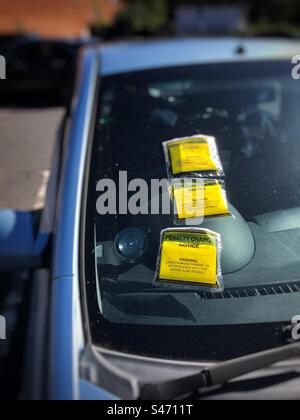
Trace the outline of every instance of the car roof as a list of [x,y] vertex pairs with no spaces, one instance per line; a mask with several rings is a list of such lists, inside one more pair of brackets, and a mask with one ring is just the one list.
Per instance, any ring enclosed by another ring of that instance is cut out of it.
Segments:
[[158,40],[150,41],[135,41],[106,44],[100,47],[101,63],[101,74],[105,76],[137,71],[186,65],[231,62],[271,60],[290,59],[295,55],[300,54],[300,40],[257,38],[191,38],[187,39]]

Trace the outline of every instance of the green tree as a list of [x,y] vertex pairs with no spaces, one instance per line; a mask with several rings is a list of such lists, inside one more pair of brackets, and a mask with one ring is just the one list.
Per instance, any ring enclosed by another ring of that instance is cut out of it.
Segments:
[[134,33],[141,33],[145,32],[154,33],[160,30],[166,26],[168,22],[169,17],[169,13],[168,0],[131,0],[129,3],[128,8],[121,12],[117,20],[119,24],[123,24],[124,28],[129,32]]
[[108,27],[99,17],[97,22],[94,22],[91,26],[92,34],[107,37],[109,37],[136,35],[149,35],[161,33],[163,31],[167,28],[170,22],[170,0],[129,0],[127,6],[118,15],[113,25]]

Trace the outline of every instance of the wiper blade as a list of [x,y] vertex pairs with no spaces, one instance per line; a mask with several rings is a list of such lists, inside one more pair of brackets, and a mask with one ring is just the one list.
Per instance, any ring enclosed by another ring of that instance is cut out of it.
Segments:
[[256,371],[270,366],[281,361],[287,360],[294,357],[300,356],[300,343],[285,346],[275,349],[243,357],[226,362],[218,364],[210,368],[193,375],[173,380],[166,381],[158,384],[150,384],[143,387],[140,396],[140,400],[174,400],[192,393],[196,391],[207,391],[216,386],[221,386],[232,380]]

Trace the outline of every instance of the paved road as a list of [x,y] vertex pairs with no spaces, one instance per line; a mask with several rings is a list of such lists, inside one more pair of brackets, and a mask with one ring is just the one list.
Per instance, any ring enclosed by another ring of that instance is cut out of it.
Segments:
[[40,209],[43,205],[46,187],[49,177],[49,173],[51,158],[57,130],[63,114],[63,108],[57,108],[21,109],[23,108],[0,108],[0,208],[14,208],[22,210]]

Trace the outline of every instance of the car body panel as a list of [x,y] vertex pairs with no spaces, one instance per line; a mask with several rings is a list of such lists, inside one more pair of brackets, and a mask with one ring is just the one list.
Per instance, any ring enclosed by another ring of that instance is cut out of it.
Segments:
[[118,398],[109,393],[93,384],[85,380],[80,380],[80,400],[83,401],[114,401],[118,400]]
[[75,97],[73,105],[72,118],[69,141],[63,166],[62,183],[59,195],[57,226],[55,230],[53,247],[54,251],[52,274],[53,281],[52,292],[51,323],[51,364],[50,399],[79,399],[79,360],[84,344],[81,312],[79,278],[79,248],[80,220],[82,201],[82,194],[86,154],[94,96],[96,91],[97,71],[97,55],[93,50],[89,50],[84,53],[81,72],[78,85],[79,93]]
[[52,288],[51,327],[51,339],[50,343],[51,365],[49,391],[49,397],[53,400],[79,400],[79,374],[80,370],[79,365],[80,357],[84,348],[84,342],[79,291],[75,277],[65,277],[54,280]]
[[223,38],[194,38],[190,39],[181,39],[165,41],[139,42],[121,42],[117,44],[109,44],[101,48],[101,75],[106,76],[137,71],[178,66],[230,62],[270,60],[282,59],[286,58],[291,59],[294,55],[299,54],[300,41],[263,39]]
[[82,201],[82,188],[85,170],[88,139],[97,80],[97,65],[98,67],[97,54],[92,49],[85,52],[83,59],[83,66],[81,71],[80,92],[73,102],[72,121],[70,129],[70,135],[65,158],[63,174],[63,181],[61,187],[59,209],[58,208],[59,217],[56,231],[53,276],[55,278],[77,275],[79,263],[78,260],[80,217]]

